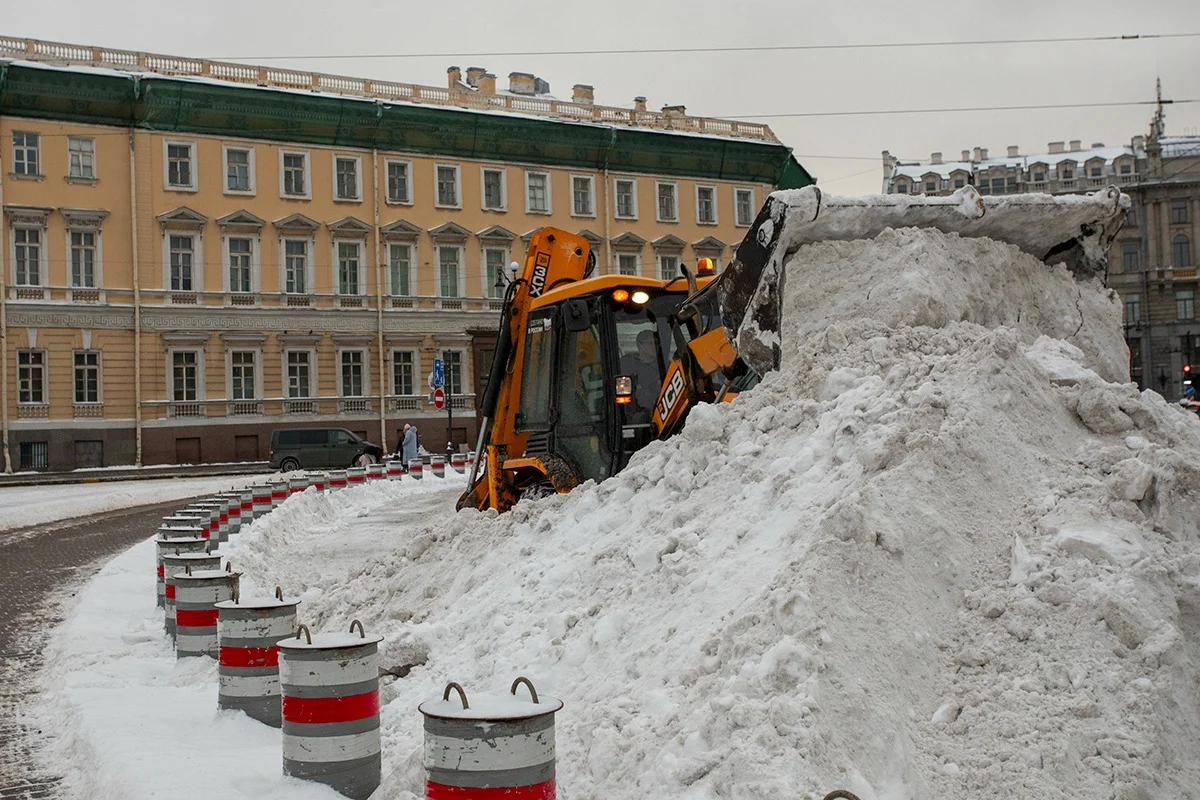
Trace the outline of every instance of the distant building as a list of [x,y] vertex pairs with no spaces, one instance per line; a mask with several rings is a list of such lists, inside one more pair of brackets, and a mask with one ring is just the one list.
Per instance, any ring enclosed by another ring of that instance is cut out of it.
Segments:
[[[475,440],[475,398],[488,371],[503,291],[497,275],[522,256],[533,233],[547,224],[580,233],[591,242],[601,273],[677,276],[680,263],[706,256],[727,262],[770,190],[813,182],[765,124],[689,116],[682,105],[650,111],[641,97],[629,109],[596,105],[591,85],[575,85],[570,100],[556,99],[544,79],[513,71],[504,90],[484,68],[449,68],[446,85],[436,87],[0,36],[0,192],[4,243],[0,250],[0,421],[5,469],[67,469],[127,464],[265,460],[272,428],[310,424],[339,425],[392,448],[401,421],[416,421],[429,448]],[[441,357],[453,399],[453,431],[430,401],[426,377]]]

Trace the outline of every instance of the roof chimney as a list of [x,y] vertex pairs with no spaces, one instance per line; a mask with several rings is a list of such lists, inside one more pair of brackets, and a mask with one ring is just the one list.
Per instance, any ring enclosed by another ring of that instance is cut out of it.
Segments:
[[647,110],[646,101],[646,97],[642,96],[638,96],[634,98],[634,110],[643,112]]
[[988,158],[988,148],[980,148],[980,160],[985,162]]
[[931,160],[932,164],[937,165],[942,164],[942,152],[932,152],[931,155]]
[[973,147],[973,161],[980,161],[983,159],[982,152],[980,147]]
[[965,162],[969,162],[971,159],[971,154],[969,150],[961,150],[961,161]]
[[535,76],[529,73],[517,72],[511,72],[509,75],[509,91],[514,94],[531,95],[535,94]]
[[1048,143],[1048,150],[1049,154],[1059,154],[1065,152],[1064,146],[1064,142],[1060,141]]
[[486,73],[480,77],[478,87],[479,91],[484,94],[494,95],[496,91],[496,76],[491,73]]
[[1145,135],[1135,135],[1132,140],[1132,147],[1136,150],[1140,150],[1144,148],[1145,142]]
[[466,83],[473,88],[478,88],[479,81],[486,73],[486,69],[479,67],[468,67],[466,71]]
[[1081,150],[1081,140],[1070,140],[1070,152],[1077,152]]
[[669,116],[686,116],[686,109],[684,105],[664,105],[662,108],[662,113]]
[[1015,158],[1019,156],[1019,145],[1011,145],[1007,147],[1007,157],[1011,158]]
[[577,84],[573,86],[573,102],[581,104],[590,105],[594,104],[594,88],[589,85]]
[[456,89],[462,78],[461,70],[456,66],[452,66],[447,69],[448,81],[448,88],[452,90]]

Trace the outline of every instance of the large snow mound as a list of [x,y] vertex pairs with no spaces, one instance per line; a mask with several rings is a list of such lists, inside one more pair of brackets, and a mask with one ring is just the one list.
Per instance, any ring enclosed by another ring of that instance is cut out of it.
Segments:
[[[1200,786],[1200,549],[1200,420],[1129,383],[1116,296],[1000,243],[908,229],[886,232],[875,240],[805,245],[788,264],[783,368],[728,405],[697,407],[681,435],[647,448],[617,477],[499,515],[463,512],[418,530],[397,530],[395,553],[346,578],[324,579],[303,614],[312,629],[341,629],[356,617],[386,637],[385,665],[405,677],[386,683],[383,714],[385,797],[422,794],[422,735],[416,706],[456,680],[470,692],[500,695],[519,674],[566,704],[557,716],[558,777],[563,798],[744,798],[790,800],[848,787],[866,800],[914,798],[1181,798]],[[249,533],[237,561],[261,586],[313,584],[313,561],[279,558],[266,534]]]

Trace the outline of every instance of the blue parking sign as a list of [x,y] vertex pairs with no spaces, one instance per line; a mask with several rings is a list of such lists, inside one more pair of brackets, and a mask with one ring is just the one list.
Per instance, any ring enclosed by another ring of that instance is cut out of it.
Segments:
[[433,383],[435,388],[444,386],[444,360],[441,358],[434,358],[433,379]]

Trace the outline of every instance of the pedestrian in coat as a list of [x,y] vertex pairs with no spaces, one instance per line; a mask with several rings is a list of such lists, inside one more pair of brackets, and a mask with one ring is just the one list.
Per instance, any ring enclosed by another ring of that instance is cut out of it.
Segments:
[[417,460],[418,453],[417,430],[415,426],[407,423],[403,427],[401,445],[401,459],[406,471],[409,467],[409,465]]

